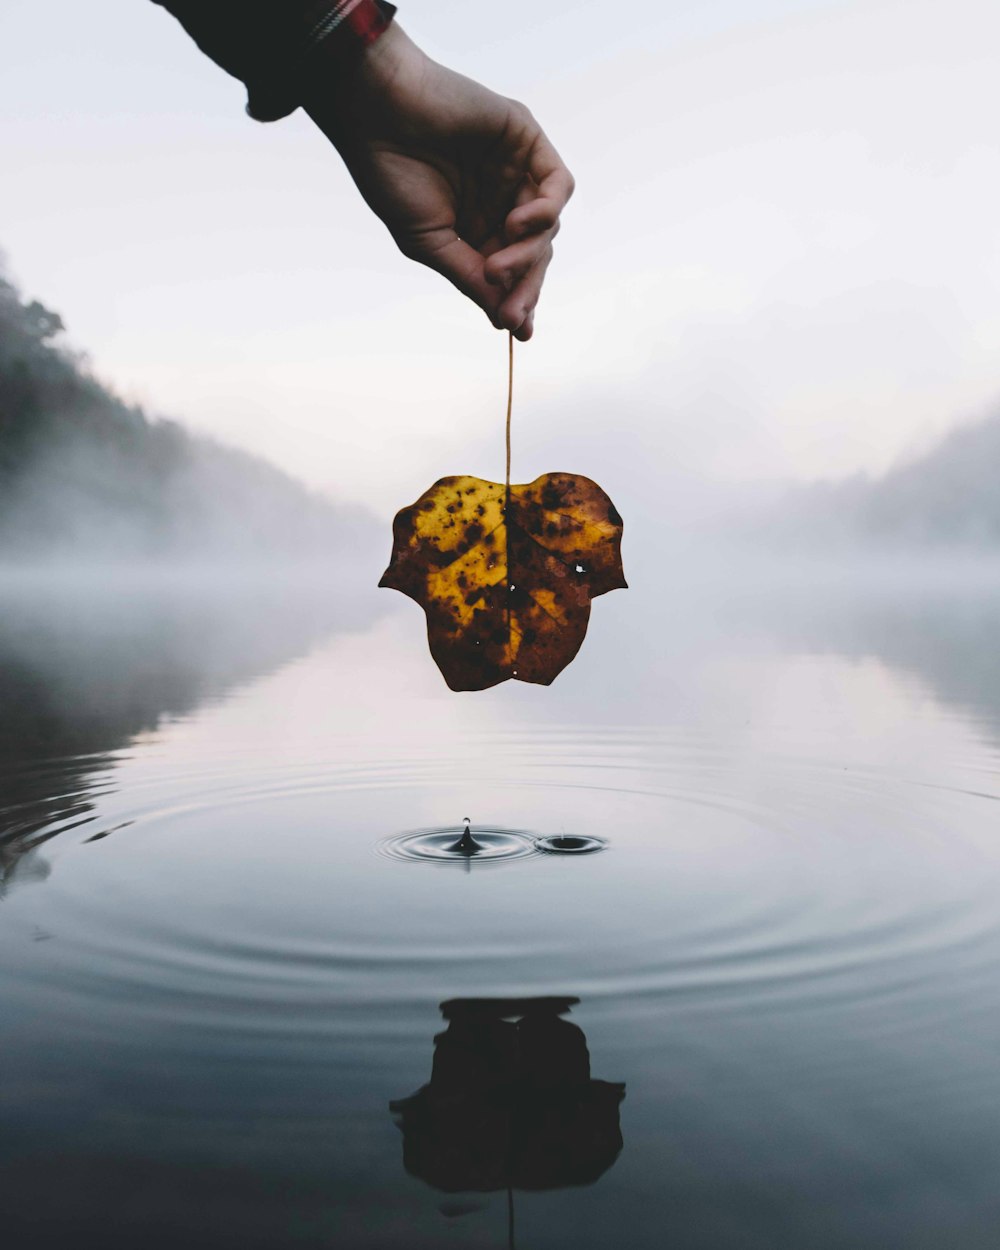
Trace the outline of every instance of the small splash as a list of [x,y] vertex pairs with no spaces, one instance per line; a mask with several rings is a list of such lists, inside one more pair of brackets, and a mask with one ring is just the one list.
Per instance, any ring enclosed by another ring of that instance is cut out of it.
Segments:
[[460,839],[448,848],[451,853],[470,857],[479,854],[484,850],[484,846],[471,834],[471,819],[467,815],[464,819],[464,828]]
[[541,837],[535,840],[537,849],[545,853],[554,854],[588,854],[603,850],[607,845],[606,841],[598,837],[560,834]]
[[441,827],[417,830],[384,839],[379,845],[379,850],[391,858],[422,861],[463,863],[468,866],[480,862],[494,862],[527,857],[537,854],[537,839],[527,831],[488,827],[472,829],[471,820],[466,816],[461,827]]

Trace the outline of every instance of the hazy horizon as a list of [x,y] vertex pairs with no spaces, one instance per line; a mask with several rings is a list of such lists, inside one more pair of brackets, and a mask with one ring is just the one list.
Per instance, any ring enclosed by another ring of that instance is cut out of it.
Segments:
[[[561,466],[597,476],[625,513],[663,482],[761,483],[879,472],[935,441],[949,426],[988,413],[997,397],[1000,159],[993,136],[997,11],[984,0],[961,0],[945,21],[934,3],[682,2],[613,32],[594,5],[554,4],[540,20],[525,0],[505,6],[503,24],[447,0],[400,7],[400,20],[433,56],[529,102],[579,177],[532,343],[518,352],[513,470],[520,481]],[[467,471],[495,479],[502,468],[503,340],[438,277],[403,260],[357,195],[334,153],[302,114],[266,128],[244,118],[242,88],[203,57],[168,16],[146,0],[109,0],[99,24],[67,0],[44,8],[13,0],[0,16],[0,156],[7,179],[3,242],[15,279],[66,318],[70,340],[90,354],[96,373],[132,400],[271,461],[315,488],[388,516],[441,475]]]

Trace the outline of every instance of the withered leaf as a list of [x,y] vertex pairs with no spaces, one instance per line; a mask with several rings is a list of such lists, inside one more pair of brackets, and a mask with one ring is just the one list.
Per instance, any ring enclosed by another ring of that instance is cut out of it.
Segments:
[[622,519],[604,491],[588,477],[554,472],[525,485],[512,485],[506,507],[504,485],[468,476],[444,477],[395,518],[393,557],[379,585],[399,590],[425,608],[431,653],[452,690],[482,690],[509,679],[548,685],[576,655],[586,634],[592,598],[625,585],[621,560]]

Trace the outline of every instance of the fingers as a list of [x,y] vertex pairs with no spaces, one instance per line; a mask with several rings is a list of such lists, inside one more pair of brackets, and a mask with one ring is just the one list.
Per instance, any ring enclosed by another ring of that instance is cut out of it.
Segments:
[[543,132],[539,131],[529,152],[526,171],[530,180],[527,184],[528,194],[519,195],[517,204],[509,214],[506,223],[508,238],[514,240],[555,228],[560,216],[573,193],[575,185],[573,177],[556,150]]
[[557,225],[560,211],[557,202],[540,197],[538,188],[532,188],[533,198],[527,203],[511,210],[504,223],[506,236],[509,242],[527,238],[552,229]]
[[[551,243],[560,229],[560,214],[574,189],[573,179],[546,138],[541,134],[532,151],[529,175],[518,194],[517,203],[507,216],[504,225],[508,246],[500,248],[489,257],[486,267],[486,280],[509,288],[530,272],[548,254],[544,267],[551,258]],[[536,181],[535,175],[541,175],[541,182]]]
[[[534,330],[534,312],[553,253],[552,243],[559,229],[561,212],[574,190],[573,179],[562,160],[526,110],[522,110],[527,122],[504,170],[495,170],[492,159],[476,172],[483,183],[477,203],[506,204],[507,213],[483,224],[475,210],[465,219],[451,184],[435,173],[426,187],[427,215],[438,218],[434,225],[411,226],[406,239],[396,235],[404,254],[439,272],[487,314],[494,326],[511,331],[520,341],[528,341]],[[511,163],[518,173],[510,181]],[[406,166],[412,183],[413,168]]]
[[560,229],[557,221],[552,227],[521,241],[502,248],[488,257],[485,267],[485,274],[488,281],[509,289],[532,269],[551,247],[551,242]]
[[574,191],[574,179],[543,132],[539,131],[529,152],[525,180],[503,225],[508,244],[493,253],[485,264],[485,276],[489,282],[506,287],[507,293],[497,309],[497,320],[501,327],[511,330],[520,341],[527,341],[533,334],[535,309],[553,252],[552,242],[560,228],[560,214]]
[[555,228],[558,224],[560,215],[568,200],[574,184],[571,176],[566,172],[567,183],[554,176],[547,185],[531,186],[531,198],[512,209],[505,222],[505,228],[508,239],[513,241]]
[[436,247],[426,244],[412,247],[400,246],[407,256],[424,264],[446,277],[457,289],[480,307],[498,329],[497,308],[505,293],[486,279],[484,256],[451,231],[452,238]]
[[544,133],[540,131],[529,156],[529,173],[537,185],[542,196],[558,204],[560,212],[565,206],[575,190],[575,182],[570,172],[554,147]]
[[532,337],[534,320],[533,312],[538,300],[545,274],[553,254],[552,242],[545,242],[539,254],[533,247],[534,261],[520,277],[501,287],[489,280],[486,273],[487,260],[475,249],[452,233],[452,238],[436,247],[429,246],[427,241],[402,248],[405,254],[440,273],[484,311],[496,328],[509,330],[522,342]]
[[546,272],[553,256],[553,249],[550,243],[537,262],[503,299],[497,310],[496,323],[514,333],[519,340],[526,341],[531,337],[534,321],[534,311],[539,299]]

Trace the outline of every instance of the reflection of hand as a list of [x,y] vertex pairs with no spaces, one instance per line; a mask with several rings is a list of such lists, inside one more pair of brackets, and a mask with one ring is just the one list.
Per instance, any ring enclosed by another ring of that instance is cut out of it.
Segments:
[[561,1018],[578,999],[549,997],[520,999],[454,999],[440,1005],[449,1027],[436,1037],[431,1081],[410,1097],[389,1105],[404,1138],[404,1165],[407,1171],[444,1192],[491,1191],[511,1187],[535,1190],[593,1183],[612,1165],[623,1147],[619,1110],[626,1086],[591,1079],[589,1054],[583,1030]]
[[560,213],[573,191],[573,179],[528,109],[428,59],[395,23],[365,53],[359,70],[329,89],[321,71],[314,76],[307,100],[308,112],[336,146],[367,203],[386,224],[403,254],[440,272],[487,313],[496,327],[511,330],[521,341],[531,338],[534,310],[551,256]]

